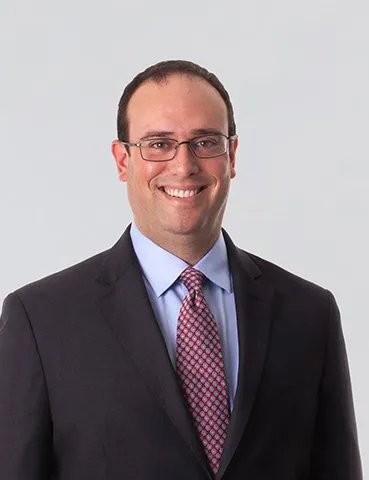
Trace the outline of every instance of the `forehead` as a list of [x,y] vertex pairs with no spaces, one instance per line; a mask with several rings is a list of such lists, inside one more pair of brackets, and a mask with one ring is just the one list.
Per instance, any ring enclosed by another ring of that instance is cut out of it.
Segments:
[[191,129],[211,128],[218,129],[226,134],[228,125],[227,108],[224,101],[217,90],[210,84],[202,78],[181,74],[174,74],[159,82],[149,80],[142,84],[133,94],[128,104],[127,115],[130,135],[140,135],[149,130],[161,130],[172,131],[179,134],[188,134]]

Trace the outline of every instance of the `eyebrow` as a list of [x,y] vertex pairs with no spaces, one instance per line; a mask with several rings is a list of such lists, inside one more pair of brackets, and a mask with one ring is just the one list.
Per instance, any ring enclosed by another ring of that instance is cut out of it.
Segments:
[[174,135],[174,132],[172,131],[160,130],[153,130],[151,131],[147,131],[141,138],[140,136],[140,140],[144,140],[149,138],[158,137],[169,137]]
[[207,128],[203,129],[197,129],[191,130],[191,133],[195,135],[201,135],[214,134],[218,134],[225,135],[224,133],[217,129],[213,128]]
[[[152,130],[150,131],[145,132],[145,133],[141,138],[140,136],[140,140],[144,140],[150,138],[162,138],[164,137],[169,138],[167,137],[172,138],[176,136],[175,132],[167,130]],[[191,135],[198,136],[212,134],[218,134],[225,135],[224,133],[217,129],[213,128],[201,128],[199,129],[195,129],[191,130]]]

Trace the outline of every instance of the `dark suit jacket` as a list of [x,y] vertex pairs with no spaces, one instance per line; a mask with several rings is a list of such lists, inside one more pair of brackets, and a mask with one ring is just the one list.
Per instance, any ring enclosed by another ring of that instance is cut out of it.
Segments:
[[[206,460],[187,409],[161,333],[152,311],[127,230],[113,248],[80,264],[23,288],[8,296],[4,304],[1,322],[0,347],[0,479],[7,480],[203,480],[211,478]],[[331,293],[235,247],[225,233],[234,284],[238,322],[240,358],[238,388],[222,460],[217,479],[236,480],[360,480],[361,473],[349,375],[338,310]]]

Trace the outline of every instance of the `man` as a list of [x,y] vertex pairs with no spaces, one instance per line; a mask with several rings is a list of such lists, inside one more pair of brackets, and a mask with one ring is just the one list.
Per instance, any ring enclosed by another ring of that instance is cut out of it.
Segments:
[[347,361],[337,305],[331,293],[235,246],[221,226],[231,180],[234,176],[238,141],[230,98],[218,79],[201,67],[186,61],[167,61],[147,68],[126,87],[118,108],[118,139],[111,145],[121,182],[126,182],[134,221],[114,247],[73,267],[25,287],[8,296],[3,307],[0,338],[0,470],[3,480],[117,480],[125,479],[196,480],[206,479],[291,480],[358,480],[362,478]]

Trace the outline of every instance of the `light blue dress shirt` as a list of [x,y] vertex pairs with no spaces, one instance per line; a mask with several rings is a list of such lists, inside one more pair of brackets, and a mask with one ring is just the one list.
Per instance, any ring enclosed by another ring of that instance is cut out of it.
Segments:
[[[159,246],[143,235],[133,223],[130,232],[133,246],[141,267],[144,281],[153,310],[165,341],[170,358],[175,368],[176,362],[176,332],[179,313],[182,302],[188,292],[186,288],[178,279],[179,275],[188,267],[187,263]],[[230,409],[232,410],[237,386],[237,381],[239,360],[238,333],[234,293],[231,273],[229,269],[226,246],[222,233],[212,248],[194,267],[202,272],[208,278],[203,287],[205,297],[217,323],[222,347],[225,369]]]

